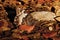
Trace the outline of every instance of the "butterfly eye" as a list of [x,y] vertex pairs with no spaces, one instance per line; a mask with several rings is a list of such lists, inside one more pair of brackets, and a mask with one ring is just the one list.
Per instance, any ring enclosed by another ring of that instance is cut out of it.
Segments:
[[6,0],[1,0],[3,2]]

